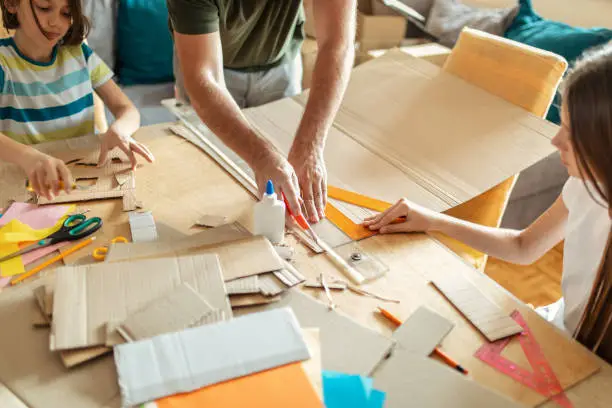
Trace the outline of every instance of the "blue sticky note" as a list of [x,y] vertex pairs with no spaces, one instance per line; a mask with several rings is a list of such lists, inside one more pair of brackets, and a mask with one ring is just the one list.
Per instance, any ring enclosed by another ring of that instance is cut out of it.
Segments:
[[369,404],[369,408],[383,408],[386,396],[386,393],[383,392],[375,389],[372,391],[370,395]]
[[324,400],[326,408],[382,408],[386,394],[373,389],[373,380],[368,377],[356,375],[352,375],[328,371],[323,371],[323,378]]

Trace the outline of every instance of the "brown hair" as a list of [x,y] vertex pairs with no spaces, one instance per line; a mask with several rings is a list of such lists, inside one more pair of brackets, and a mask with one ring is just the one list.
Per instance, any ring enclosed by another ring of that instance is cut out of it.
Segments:
[[[576,64],[565,83],[564,102],[569,115],[570,140],[577,157],[578,167],[590,195],[612,214],[612,42],[607,45],[588,53]],[[611,233],[583,315],[574,334],[576,339],[608,361],[612,361],[612,234]]]
[[[72,21],[71,26],[62,40],[62,44],[67,45],[80,45],[89,33],[90,25],[88,18],[83,13],[81,0],[68,0],[68,4],[70,8]],[[43,32],[39,22],[33,5],[32,0],[0,0],[0,8],[2,12],[2,18],[5,29],[17,29],[19,26],[19,22],[16,13],[10,13],[6,5],[10,2],[28,1],[32,10],[33,16],[38,28]]]

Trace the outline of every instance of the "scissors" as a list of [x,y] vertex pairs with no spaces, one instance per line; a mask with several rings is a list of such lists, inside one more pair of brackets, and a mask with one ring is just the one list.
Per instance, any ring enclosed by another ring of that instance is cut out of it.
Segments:
[[92,234],[101,228],[102,224],[102,219],[98,217],[94,217],[89,219],[83,214],[75,214],[67,218],[63,223],[60,229],[47,237],[5,257],[1,258],[0,262],[2,262],[38,249],[66,241],[75,241],[86,237]]
[[[108,252],[108,246],[105,246],[101,247],[95,248],[92,254],[93,258],[97,261],[104,261]],[[110,241],[111,244],[118,243],[128,243],[128,239],[122,236],[117,236]]]

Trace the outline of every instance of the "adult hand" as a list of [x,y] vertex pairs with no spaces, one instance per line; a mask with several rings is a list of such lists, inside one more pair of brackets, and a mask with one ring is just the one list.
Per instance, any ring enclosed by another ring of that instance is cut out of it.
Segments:
[[310,223],[316,223],[325,217],[325,208],[327,201],[327,174],[323,156],[323,148],[306,148],[294,145],[289,153],[288,160],[295,170],[299,184],[303,201],[305,215]]
[[20,164],[27,175],[30,185],[36,194],[46,197],[48,200],[52,200],[62,189],[69,193],[72,187],[73,179],[69,169],[63,161],[54,157],[47,155],[32,148],[26,155]]
[[126,154],[130,161],[133,170],[135,169],[137,164],[136,154],[140,155],[150,163],[154,162],[154,156],[145,145],[136,141],[130,136],[121,136],[110,128],[102,137],[102,141],[98,163],[99,167],[103,165],[107,162],[108,153],[116,147],[122,150]]
[[[404,198],[400,200],[386,211],[366,219],[363,224],[371,230],[377,230],[381,233],[414,232],[421,232],[431,230],[434,224],[441,215],[436,212],[413,203]],[[401,221],[401,217],[405,217],[405,221]]]
[[298,179],[292,166],[283,156],[273,149],[272,148],[260,155],[253,165],[256,177],[256,181],[261,197],[265,193],[267,181],[272,180],[278,198],[282,200],[281,194],[284,193],[291,210],[295,216],[301,214]]

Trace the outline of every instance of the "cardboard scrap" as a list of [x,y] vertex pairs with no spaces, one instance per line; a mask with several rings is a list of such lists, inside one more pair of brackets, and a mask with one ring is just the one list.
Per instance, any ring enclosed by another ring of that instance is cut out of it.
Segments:
[[239,295],[231,296],[229,300],[232,308],[234,309],[239,308],[249,307],[261,305],[265,305],[281,301],[281,296],[265,296],[259,293],[257,294]]
[[218,259],[214,254],[201,255],[117,263],[104,263],[92,265],[72,266],[57,269],[54,301],[52,330],[50,341],[51,350],[62,350],[106,344],[106,324],[110,321],[117,321],[125,319],[148,303],[162,296],[182,283],[188,283],[198,291],[214,308],[223,310],[227,317],[231,316],[231,310],[225,291]]
[[291,308],[303,328],[320,328],[323,369],[328,370],[367,375],[384,357],[388,355],[395,341],[359,324],[339,310],[330,311],[328,306],[297,290],[287,290],[279,302],[247,309],[235,311],[237,315],[285,307]]
[[228,295],[253,294],[260,292],[259,280],[258,275],[253,275],[247,277],[241,278],[226,282],[226,287]]
[[507,408],[518,408],[522,406],[499,394],[480,385],[476,382],[438,362],[426,357],[416,355],[409,351],[400,348],[395,350],[391,358],[383,362],[380,368],[374,374],[374,386],[387,393],[385,407],[392,408],[406,408],[406,402],[410,400],[410,405],[415,407],[444,408],[450,407],[463,408],[484,407]]
[[432,283],[487,339],[492,342],[522,332],[522,328],[510,317],[508,313],[504,313],[501,308],[489,299],[473,284],[459,274],[449,274],[440,279],[435,279]]
[[[181,332],[166,334],[142,341],[120,345],[115,348],[115,358],[122,398],[123,406],[131,406],[174,394],[193,391],[199,388],[310,358],[309,352],[296,319],[290,309],[281,309],[242,317],[221,323],[185,330]],[[151,364],[148,370],[145,364]]]
[[423,306],[421,306],[398,328],[393,332],[393,339],[396,340],[396,345],[392,354],[398,349],[405,350],[419,356],[427,356],[431,354],[434,349],[453,328],[454,324],[438,314]]
[[297,285],[305,281],[307,279],[290,263],[284,260],[284,268],[273,272],[275,276],[289,288]]
[[202,215],[196,222],[197,226],[213,228],[218,227],[222,225],[227,224],[228,218],[224,216],[212,215]]
[[124,321],[117,325],[117,330],[126,341],[135,341],[153,337],[162,334],[181,330],[189,327],[214,310],[208,302],[187,283],[183,283],[164,295],[152,301],[139,310],[129,315]]
[[266,274],[259,275],[259,279],[258,288],[262,295],[267,296],[276,296],[280,294],[286,290],[287,286],[283,282],[278,279],[274,273],[268,273]]

